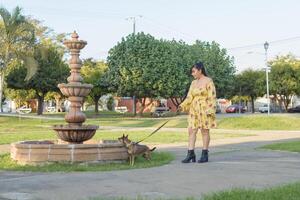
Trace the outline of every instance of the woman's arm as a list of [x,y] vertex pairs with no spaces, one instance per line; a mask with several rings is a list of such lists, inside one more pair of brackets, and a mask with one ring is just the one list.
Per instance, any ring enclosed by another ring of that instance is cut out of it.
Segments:
[[208,96],[206,100],[207,100],[207,105],[208,105],[206,113],[209,115],[210,114],[215,114],[216,112],[216,91],[215,86],[212,80],[210,80],[207,86],[208,94]]
[[191,94],[191,92],[194,80],[190,85],[189,90],[187,96],[183,102],[179,105],[179,108],[183,111],[189,111],[190,106],[192,102],[193,98]]

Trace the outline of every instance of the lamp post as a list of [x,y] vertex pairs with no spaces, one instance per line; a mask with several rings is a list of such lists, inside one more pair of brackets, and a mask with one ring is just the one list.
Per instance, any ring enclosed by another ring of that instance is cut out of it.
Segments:
[[265,53],[265,57],[266,73],[266,79],[267,95],[267,103],[268,111],[268,115],[270,115],[270,105],[269,90],[269,82],[268,73],[269,69],[268,64],[268,52],[267,52],[269,47],[269,43],[266,41],[264,44]]

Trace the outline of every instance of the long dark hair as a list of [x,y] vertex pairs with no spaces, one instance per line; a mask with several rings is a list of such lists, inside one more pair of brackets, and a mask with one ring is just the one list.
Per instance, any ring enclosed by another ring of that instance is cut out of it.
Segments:
[[191,69],[196,68],[197,70],[201,70],[202,74],[206,76],[208,76],[206,72],[206,70],[203,63],[202,62],[198,62],[194,64]]

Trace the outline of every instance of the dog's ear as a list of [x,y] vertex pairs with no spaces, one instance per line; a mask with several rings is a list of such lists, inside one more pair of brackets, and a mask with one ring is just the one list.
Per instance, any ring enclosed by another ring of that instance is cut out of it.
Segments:
[[128,134],[127,134],[125,138],[128,138]]

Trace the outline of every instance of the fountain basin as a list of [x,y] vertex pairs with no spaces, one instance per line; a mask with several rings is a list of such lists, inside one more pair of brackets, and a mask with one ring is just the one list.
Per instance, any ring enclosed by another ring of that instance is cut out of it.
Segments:
[[93,87],[91,84],[83,84],[73,83],[70,83],[66,84],[58,84],[58,86],[60,90],[64,96],[70,96],[83,97],[87,96]]
[[[87,43],[86,41],[80,40],[67,40],[62,43],[66,46],[68,47],[66,48],[79,50],[85,47]],[[78,38],[77,33],[75,36],[74,34],[75,38],[79,39]]]
[[42,164],[59,162],[66,163],[117,163],[124,162],[128,159],[128,155],[126,147],[121,143],[116,140],[112,141],[107,141],[103,140],[98,143],[92,144],[58,144],[53,141],[23,141],[11,144],[11,158],[16,161],[20,164],[26,164],[37,165]]
[[52,129],[56,131],[58,137],[64,141],[71,143],[81,144],[82,143],[87,140],[91,139],[94,135],[99,127],[94,125],[81,125],[81,126],[69,124],[67,125],[54,125]]

